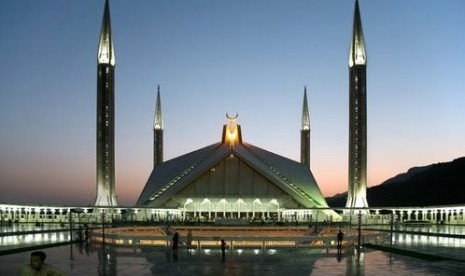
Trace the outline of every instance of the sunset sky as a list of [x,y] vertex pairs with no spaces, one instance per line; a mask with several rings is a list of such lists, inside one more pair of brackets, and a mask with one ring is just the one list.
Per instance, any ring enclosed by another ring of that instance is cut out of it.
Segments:
[[[110,5],[112,29],[116,55],[116,187],[120,205],[134,205],[152,169],[152,126],[157,85],[160,84],[165,131],[165,160],[170,159],[219,141],[226,114],[238,112],[244,141],[295,160],[300,160],[300,124],[304,86],[307,86],[311,123],[311,169],[324,195],[330,196],[347,190],[348,145],[348,59],[354,7],[354,0],[300,0],[283,1],[261,0],[247,1],[205,0],[143,1],[111,0]],[[95,199],[96,81],[97,48],[104,6],[104,0],[46,0],[4,0],[0,5],[0,203],[33,203],[75,205],[92,205]],[[368,58],[367,76],[368,126],[368,185],[373,186],[414,166],[450,161],[465,154],[465,0],[359,0]]]

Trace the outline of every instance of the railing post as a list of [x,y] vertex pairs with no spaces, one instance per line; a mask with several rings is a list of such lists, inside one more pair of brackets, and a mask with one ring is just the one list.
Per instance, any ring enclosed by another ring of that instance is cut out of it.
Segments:
[[394,218],[395,218],[394,214],[394,210],[392,210],[391,216],[390,231],[390,245],[392,248],[393,240],[393,234]]
[[362,215],[361,210],[359,210],[358,217],[358,249],[360,249],[361,245],[361,229],[362,219]]
[[71,243],[73,240],[73,232],[72,215],[72,211],[70,208],[68,212],[69,222],[69,237],[70,235],[69,239]]

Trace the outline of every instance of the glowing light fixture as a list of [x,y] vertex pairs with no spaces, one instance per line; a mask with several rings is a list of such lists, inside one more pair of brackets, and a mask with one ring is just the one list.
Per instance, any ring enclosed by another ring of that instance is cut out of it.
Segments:
[[226,131],[226,142],[229,142],[231,148],[235,147],[234,146],[238,141],[239,140],[238,129],[236,121],[238,114],[236,113],[237,114],[233,117],[229,116],[229,115],[227,112],[226,115],[228,121]]

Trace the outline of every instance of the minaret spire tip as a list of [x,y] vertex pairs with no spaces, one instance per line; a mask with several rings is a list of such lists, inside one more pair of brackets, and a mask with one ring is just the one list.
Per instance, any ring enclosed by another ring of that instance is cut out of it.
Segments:
[[350,49],[349,66],[350,67],[357,65],[366,65],[367,61],[367,57],[366,52],[363,32],[360,12],[358,0],[355,0],[355,7],[354,14],[353,29]]
[[163,163],[163,124],[161,104],[160,90],[160,86],[158,83],[157,87],[157,91],[155,108],[154,121],[153,123],[154,145],[153,151],[154,155],[153,163],[155,167],[162,163]]
[[308,107],[307,98],[307,88],[308,87],[304,86],[304,97],[303,101],[302,118],[302,126],[301,130],[310,130],[310,119]]
[[115,56],[113,43],[111,31],[111,22],[110,17],[109,0],[106,0],[105,3],[104,12],[101,29],[99,41],[98,54],[98,64],[109,64],[115,67]]
[[304,88],[304,94],[303,103],[302,116],[301,137],[301,145],[300,149],[301,155],[301,163],[306,165],[306,166],[310,168],[310,119],[308,106],[307,99],[307,90],[305,85]]
[[160,86],[158,83],[157,90],[156,103],[154,121],[154,126],[153,124],[154,129],[163,129],[162,111],[161,107],[160,90]]

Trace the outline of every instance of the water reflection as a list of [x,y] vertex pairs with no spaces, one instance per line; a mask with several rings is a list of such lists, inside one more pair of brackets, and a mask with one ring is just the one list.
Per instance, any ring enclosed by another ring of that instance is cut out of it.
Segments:
[[362,250],[357,249],[354,249],[353,253],[349,254],[346,259],[346,275],[348,275],[359,276],[364,275],[364,253],[360,251]]
[[[207,274],[262,274],[325,275],[330,274],[345,275],[374,275],[383,274],[414,275],[461,274],[463,263],[457,262],[441,262],[429,263],[422,260],[371,250],[362,251],[343,249],[342,254],[335,254],[336,250],[327,253],[317,249],[295,248],[258,250],[254,249],[241,249],[227,250],[223,262],[220,248],[215,248],[198,250],[194,249],[187,250],[180,249],[175,257],[172,253],[171,248],[157,247],[104,247],[82,243],[68,246],[45,249],[52,263],[72,275],[128,275],[151,274],[155,275],[178,274],[190,275]],[[420,235],[412,233],[394,233],[392,241],[393,246],[407,249],[463,259],[465,255],[465,239]],[[2,245],[6,244],[21,245],[42,242],[46,243],[69,240],[69,231],[61,232],[26,234],[1,237]],[[27,260],[30,252],[16,254],[0,257],[0,275],[15,275],[17,268]],[[441,227],[451,230],[455,233],[464,233],[465,227],[458,227],[442,226],[422,227],[417,226],[401,228],[408,231],[415,229],[422,232],[437,233],[445,232]],[[385,245],[389,245],[388,239]]]
[[11,248],[35,245],[54,243],[63,242],[69,241],[69,232],[63,232],[38,233],[30,234],[21,234],[8,236],[4,236],[0,237],[0,249],[3,250]]
[[[204,250],[179,250],[177,263],[172,260],[172,251],[168,248],[108,247],[104,248],[92,246],[86,248],[86,244],[75,244],[71,246],[63,246],[45,249],[50,262],[70,275],[164,275],[171,274],[194,275],[222,275],[226,274],[243,275],[277,275],[281,274],[288,275],[389,275],[436,275],[441,274],[454,275],[461,275],[463,263],[459,262],[428,262],[417,259],[370,250],[357,252],[343,250],[342,254],[336,254],[336,250],[329,253],[308,249],[286,249],[260,250],[258,254],[252,249],[242,249],[240,253],[237,249],[227,251],[225,261],[221,262],[221,249],[211,249],[208,255]],[[28,260],[30,252],[8,255],[0,257],[0,275],[16,275],[18,267]]]
[[98,262],[98,275],[101,276],[108,276],[117,275],[117,253],[112,247],[106,246],[97,250]]

